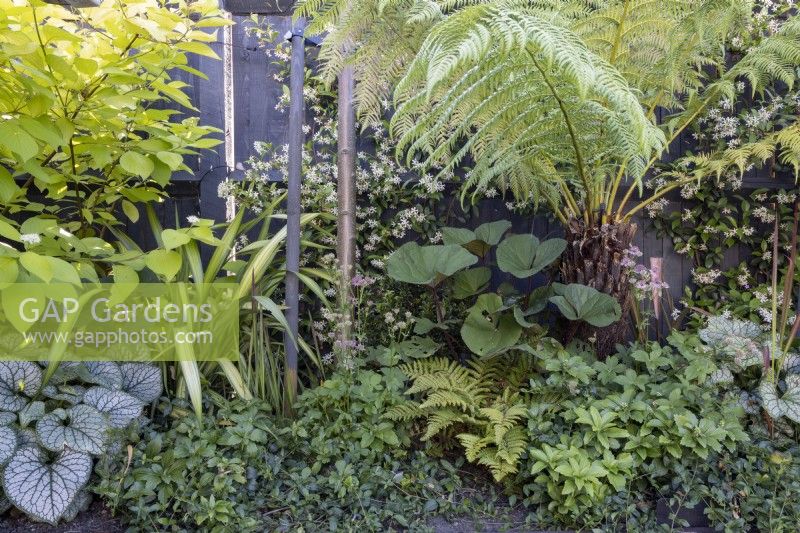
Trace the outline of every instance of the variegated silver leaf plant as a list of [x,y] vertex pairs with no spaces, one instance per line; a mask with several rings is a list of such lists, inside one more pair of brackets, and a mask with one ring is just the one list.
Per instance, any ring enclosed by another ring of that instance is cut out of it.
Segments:
[[709,319],[706,327],[700,330],[699,335],[702,341],[717,352],[724,360],[719,369],[710,379],[717,383],[733,383],[736,376],[751,368],[757,367],[761,369],[761,376],[758,386],[751,390],[740,390],[742,405],[748,414],[757,414],[760,406],[776,423],[785,423],[787,419],[800,424],[800,354],[793,351],[784,352],[774,349],[769,334],[753,322],[717,316]]
[[93,362],[62,362],[45,384],[47,365],[33,362],[0,361],[0,476],[3,492],[0,502],[0,513],[14,506],[35,520],[54,524],[70,520],[89,503],[90,498],[85,488],[92,472],[95,458],[121,450],[120,432],[141,416],[144,406],[159,398],[162,391],[161,371],[157,366],[141,363]]

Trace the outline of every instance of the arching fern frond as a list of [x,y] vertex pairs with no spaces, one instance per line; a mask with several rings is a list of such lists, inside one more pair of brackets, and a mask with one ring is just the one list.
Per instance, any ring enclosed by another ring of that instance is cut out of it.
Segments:
[[565,174],[577,175],[579,186],[589,190],[591,177],[599,172],[587,166],[598,160],[610,165],[609,153],[618,161],[627,160],[632,173],[640,175],[651,155],[664,147],[663,135],[646,116],[633,89],[613,66],[591,51],[572,30],[559,24],[561,19],[501,8],[491,3],[462,8],[433,27],[394,93],[397,110],[391,128],[398,139],[398,149],[408,151],[409,158],[420,157],[426,165],[441,165],[447,173],[468,157],[475,162],[467,184],[480,188],[498,184],[520,196],[549,194],[544,190],[560,187]]

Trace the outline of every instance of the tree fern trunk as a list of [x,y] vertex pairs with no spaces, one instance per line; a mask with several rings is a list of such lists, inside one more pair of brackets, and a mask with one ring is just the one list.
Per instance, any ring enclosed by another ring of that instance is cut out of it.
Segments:
[[564,283],[578,283],[590,286],[617,299],[622,309],[622,318],[616,323],[606,327],[598,328],[584,324],[572,326],[566,333],[566,342],[576,337],[586,340],[595,337],[595,343],[599,357],[603,358],[614,352],[615,345],[626,340],[629,334],[629,318],[630,313],[629,284],[622,262],[624,251],[630,247],[637,229],[635,224],[625,223],[586,226],[581,220],[571,219],[567,224],[565,238],[567,242],[567,248],[562,256],[561,273]]

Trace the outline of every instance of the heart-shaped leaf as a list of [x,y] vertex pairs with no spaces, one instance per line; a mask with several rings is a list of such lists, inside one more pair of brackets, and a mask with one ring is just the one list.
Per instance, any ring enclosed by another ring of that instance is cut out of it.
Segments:
[[460,246],[454,245],[418,246],[415,242],[409,242],[394,251],[389,257],[386,264],[388,275],[393,279],[407,283],[435,286],[443,280],[456,272],[472,265],[477,262],[477,258]]
[[31,362],[9,361],[0,361],[0,409],[8,411],[20,411],[28,402],[30,397],[35,396],[41,386],[42,378],[41,367],[35,363]]
[[27,405],[21,410],[19,412],[19,421],[21,426],[28,426],[30,423],[40,419],[45,414],[45,405],[43,401],[33,401]]
[[487,267],[477,267],[457,272],[453,277],[453,297],[457,299],[463,299],[468,298],[485,290],[491,277],[491,270]]
[[41,418],[36,427],[37,434],[43,446],[49,450],[59,452],[68,449],[81,451],[95,455],[102,454],[108,428],[108,424],[103,414],[89,405],[78,404],[67,409],[55,409]]
[[92,460],[90,455],[76,451],[64,451],[53,462],[48,462],[38,447],[29,446],[19,449],[14,455],[5,469],[3,477],[5,493],[14,505],[35,519],[55,525],[66,511],[78,493],[86,485],[92,470]]
[[496,245],[500,240],[505,232],[511,227],[511,222],[504,220],[481,224],[474,231],[464,228],[458,228],[448,227],[442,228],[442,236],[444,245],[460,245],[479,257],[484,257],[488,253],[492,246]]
[[500,296],[496,294],[482,294],[470,311],[461,329],[461,336],[468,348],[477,355],[484,357],[500,354],[515,345],[521,336],[522,328],[517,322],[512,313],[507,311]]
[[482,224],[476,228],[474,233],[476,238],[477,239],[492,246],[497,245],[505,232],[512,226],[511,222],[506,220],[501,220]]
[[137,398],[125,392],[121,391],[110,390],[102,387],[92,387],[84,394],[83,401],[88,405],[107,415],[111,426],[115,428],[124,428],[140,415],[144,404]]
[[85,362],[83,366],[87,372],[81,376],[87,383],[91,383],[112,389],[118,389],[122,387],[123,379],[122,371],[118,363],[111,361],[96,361],[92,362]]
[[777,419],[784,416],[795,422],[800,423],[800,375],[793,374],[786,377],[786,391],[781,395],[774,381],[772,372],[769,372],[761,381],[758,391],[762,401],[764,408],[771,417]]
[[135,397],[145,404],[151,403],[159,398],[162,392],[162,380],[160,368],[154,365],[142,363],[124,363],[120,365],[122,376],[122,390]]
[[555,304],[568,320],[582,320],[596,327],[605,327],[617,321],[621,316],[621,308],[616,299],[609,295],[600,292],[593,288],[579,284],[572,284],[566,285],[555,283],[553,289],[555,296],[550,297],[550,301]]
[[0,426],[8,425],[13,423],[18,419],[15,413],[0,411]]
[[0,426],[0,467],[4,466],[13,456],[18,446],[18,440],[16,431],[12,428],[8,426]]
[[497,248],[497,260],[498,266],[503,272],[507,272],[518,278],[524,279],[530,277],[539,272],[556,260],[563,252],[566,247],[566,241],[562,239],[552,239],[541,242],[535,236],[528,234],[508,236]]

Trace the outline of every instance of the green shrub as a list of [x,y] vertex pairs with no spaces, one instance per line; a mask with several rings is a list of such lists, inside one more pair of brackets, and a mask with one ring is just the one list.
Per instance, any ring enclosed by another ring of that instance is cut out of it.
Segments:
[[410,437],[405,427],[383,419],[382,412],[401,401],[404,376],[391,367],[377,371],[361,369],[336,373],[322,385],[303,394],[298,401],[298,418],[293,421],[277,421],[265,403],[215,400],[201,420],[181,414],[163,434],[155,429],[135,447],[130,467],[119,465],[109,470],[95,490],[137,530],[192,530],[217,531],[292,530],[300,526],[307,531],[401,528],[414,528],[422,524],[427,515],[455,507],[462,484],[457,463],[429,459],[422,452],[409,450]]

